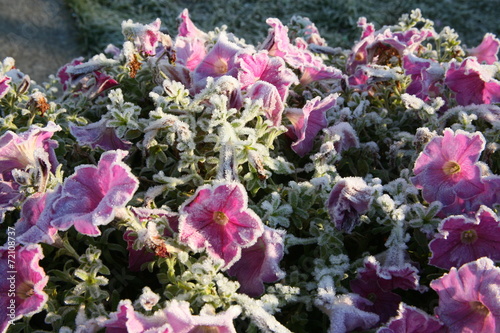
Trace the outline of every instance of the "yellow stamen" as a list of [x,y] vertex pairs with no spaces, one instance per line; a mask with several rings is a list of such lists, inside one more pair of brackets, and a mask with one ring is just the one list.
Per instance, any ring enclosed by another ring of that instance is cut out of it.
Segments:
[[475,242],[478,238],[477,233],[475,230],[471,229],[472,230],[467,230],[462,232],[461,235],[461,242],[464,244],[471,244]]
[[222,75],[228,72],[228,65],[226,61],[223,59],[219,58],[215,61],[214,65],[214,69],[217,74]]
[[460,166],[457,162],[453,161],[447,161],[443,166],[443,171],[445,174],[446,175],[453,175],[458,173],[461,171],[461,167]]
[[227,224],[229,221],[229,219],[225,213],[221,211],[215,211],[213,214],[213,219],[215,222],[216,223],[223,226]]
[[490,312],[488,308],[482,303],[478,301],[474,301],[469,303],[473,311],[480,314],[484,316],[487,316]]

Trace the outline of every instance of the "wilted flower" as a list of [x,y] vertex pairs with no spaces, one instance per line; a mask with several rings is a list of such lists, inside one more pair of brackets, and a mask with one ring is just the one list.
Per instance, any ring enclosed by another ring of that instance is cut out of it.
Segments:
[[484,190],[484,185],[481,181],[481,173],[477,163],[480,153],[484,149],[485,141],[483,136],[480,132],[470,133],[460,130],[454,132],[448,128],[444,130],[444,136],[436,136],[425,146],[424,151],[420,153],[415,163],[414,170],[415,176],[410,179],[417,188],[422,189],[422,196],[428,202],[439,201],[445,206],[453,204],[457,198],[466,199],[470,198],[480,193]]
[[33,244],[28,245],[25,247],[9,244],[0,249],[0,270],[2,273],[0,283],[0,332],[5,332],[10,324],[24,316],[30,316],[41,311],[48,299],[48,295],[43,290],[49,279],[42,267],[40,267],[39,262],[44,257],[41,246]]
[[257,297],[261,295],[264,291],[264,282],[275,282],[283,278],[286,273],[280,269],[279,264],[284,254],[284,243],[283,238],[286,231],[272,229],[266,226],[263,235],[259,238],[255,244],[249,247],[242,249],[241,258],[231,266],[227,272],[231,276],[236,276],[240,285],[239,292],[244,293],[250,296]]
[[289,130],[288,135],[291,136],[294,141],[291,146],[294,151],[301,157],[305,156],[313,147],[314,139],[319,132],[327,126],[326,112],[336,104],[337,94],[330,94],[322,100],[319,96],[306,102],[305,106],[301,109],[291,108],[286,110],[286,115],[293,125]]
[[254,211],[248,208],[248,199],[246,190],[241,184],[232,182],[199,187],[193,196],[183,203],[179,210],[179,237],[182,242],[187,243],[193,250],[200,250],[205,248],[210,255],[224,261],[224,268],[229,268],[241,257],[241,250],[254,244],[264,231],[263,223]]
[[410,306],[404,303],[400,303],[400,304],[397,316],[390,319],[386,326],[377,330],[377,333],[423,333],[421,332],[430,333],[447,333],[448,329],[435,317],[433,317],[421,310],[412,306]]
[[431,288],[435,290],[439,296],[439,305],[435,311],[439,319],[449,328],[450,332],[465,332],[484,333],[497,332],[500,327],[500,268],[496,267],[490,259],[484,257],[475,261],[467,263],[458,269],[454,267],[446,274],[430,283]]
[[467,50],[468,55],[476,57],[479,63],[485,63],[490,65],[499,60],[497,55],[500,48],[500,40],[496,38],[494,34],[488,33],[483,37],[482,42],[477,47],[473,48]]
[[493,65],[481,65],[475,57],[468,57],[460,65],[455,61],[450,62],[450,66],[445,75],[445,83],[455,94],[456,101],[460,105],[466,106],[472,104],[491,104],[500,102],[500,82],[494,78],[497,68]]
[[481,257],[488,257],[495,261],[500,261],[500,221],[494,212],[486,206],[481,206],[474,219],[461,215],[451,216],[443,220],[438,228],[438,233],[433,240],[429,243],[429,247],[432,253],[429,263],[435,266],[447,269],[454,267],[458,267],[468,262],[473,261]]
[[326,204],[329,215],[336,228],[344,232],[349,233],[359,224],[359,217],[363,214],[367,212],[371,204],[373,197],[373,191],[361,177],[345,177],[336,183],[332,189],[328,200]]
[[97,122],[82,126],[77,126],[70,123],[69,128],[71,133],[77,140],[78,144],[90,146],[93,150],[98,147],[104,150],[115,150],[119,149],[124,150],[128,150],[131,146],[131,142],[125,141],[121,139],[117,136],[115,128],[106,126],[110,120],[103,118]]

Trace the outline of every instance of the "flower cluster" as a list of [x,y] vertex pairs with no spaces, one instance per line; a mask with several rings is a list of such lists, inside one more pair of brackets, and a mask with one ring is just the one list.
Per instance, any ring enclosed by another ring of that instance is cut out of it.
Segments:
[[496,332],[500,330],[500,231],[500,84],[499,39],[487,33],[479,46],[471,48],[463,47],[451,27],[439,31],[416,10],[402,17],[397,25],[379,28],[360,17],[361,36],[351,49],[330,47],[310,19],[294,16],[288,26],[275,18],[267,18],[268,36],[257,45],[250,45],[223,27],[208,32],[198,29],[186,9],[180,14],[177,35],[164,34],[160,18],[146,25],[129,20],[122,22],[124,41],[122,46],[109,45],[104,52],[89,59],[77,58],[41,84],[33,82],[8,57],[0,65],[0,221],[1,233],[0,332],[43,330],[63,332],[379,332]]

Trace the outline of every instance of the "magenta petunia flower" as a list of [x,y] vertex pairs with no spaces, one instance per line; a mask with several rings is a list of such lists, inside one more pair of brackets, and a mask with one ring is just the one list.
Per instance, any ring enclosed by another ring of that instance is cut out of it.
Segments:
[[181,13],[178,18],[180,22],[180,23],[178,27],[178,36],[184,37],[205,39],[206,35],[206,33],[205,33],[196,27],[190,18],[188,9],[186,7]]
[[447,333],[448,329],[436,318],[429,315],[420,309],[407,305],[404,303],[400,303],[397,316],[390,319],[386,326],[379,329],[376,333]]
[[43,211],[45,209],[47,197],[53,192],[51,191],[43,193],[36,193],[29,197],[24,203],[21,209],[21,214],[20,219],[15,223],[16,235],[19,240],[26,244],[33,243],[37,243],[37,241],[33,242],[28,241],[30,237],[40,238],[52,240],[57,232],[57,229],[48,224],[44,226],[40,223],[37,224]]
[[278,230],[272,229],[266,226],[263,235],[259,238],[255,244],[247,248],[242,249],[241,258],[226,272],[231,276],[236,276],[240,284],[239,292],[244,293],[253,297],[258,297],[264,293],[264,282],[268,283],[275,282],[283,278],[286,273],[280,269],[279,264],[284,254],[284,242],[283,238],[285,233],[283,230]]
[[480,193],[484,190],[484,185],[481,180],[481,172],[477,163],[479,156],[485,145],[485,140],[483,136],[480,132],[470,133],[460,130],[454,132],[447,127],[444,131],[444,136],[436,136],[427,144],[416,160],[413,172],[416,175],[410,179],[416,187],[422,190],[422,196],[428,202],[439,201],[445,206],[453,204],[457,197],[463,199],[468,199]]
[[331,94],[323,99],[319,96],[307,101],[304,107],[300,109],[291,108],[286,110],[286,115],[292,124],[292,126],[289,130],[288,135],[293,137],[294,141],[291,146],[291,147],[298,155],[302,157],[309,153],[313,147],[314,140],[317,134],[323,129],[327,127],[326,112],[336,104],[337,96],[336,94]]
[[259,81],[250,86],[247,92],[246,96],[253,100],[262,100],[262,107],[268,120],[271,120],[274,126],[278,126],[281,125],[283,110],[284,112],[284,104],[282,99],[276,87],[276,86],[264,81]]
[[106,333],[120,333],[124,332],[133,333],[153,332],[162,333],[174,332],[168,322],[167,317],[163,311],[156,311],[153,315],[147,316],[134,310],[134,308],[130,300],[121,300],[118,305],[117,311],[110,314],[110,318],[99,323],[99,326],[106,328]]
[[500,102],[500,82],[493,78],[496,71],[496,67],[492,65],[481,65],[475,57],[468,57],[460,65],[454,60],[450,61],[450,66],[445,75],[445,84],[455,93],[455,97],[458,104],[464,106],[472,104],[491,104]]
[[438,293],[439,299],[439,304],[435,311],[436,315],[448,328],[450,332],[490,333],[500,331],[500,268],[494,266],[493,261],[485,257],[476,260],[462,266],[458,269],[454,267],[446,274],[430,283],[430,287]]
[[156,48],[161,38],[160,25],[161,27],[161,21],[158,17],[155,21],[149,24],[145,25],[139,23],[135,23],[131,20],[123,21],[121,26],[122,28],[122,32],[125,38],[133,42],[138,51],[147,55],[156,55]]
[[321,309],[324,313],[328,315],[330,322],[329,333],[344,333],[353,331],[358,329],[367,330],[376,325],[379,321],[379,316],[374,313],[362,310],[362,308],[371,305],[370,301],[356,294],[344,294],[327,297],[319,295],[315,302],[316,306]]
[[31,244],[25,247],[15,246],[8,243],[8,247],[5,246],[0,249],[0,270],[1,274],[0,287],[0,332],[5,332],[11,323],[25,316],[30,316],[41,311],[48,299],[48,295],[43,290],[47,283],[49,278],[45,273],[39,262],[44,257],[42,249],[39,245]]
[[379,261],[373,256],[369,256],[363,261],[364,267],[358,269],[358,278],[378,284],[382,289],[388,291],[396,289],[411,290],[416,290],[419,285],[418,279],[419,279],[417,268],[408,263],[399,266],[393,265],[381,265]]
[[422,59],[410,53],[403,57],[403,66],[406,75],[410,75],[412,82],[407,86],[406,93],[413,95],[425,101],[429,100],[431,98],[441,95],[441,84],[443,81],[445,72],[440,63],[437,62],[431,59]]
[[371,204],[373,197],[373,191],[361,177],[345,177],[336,183],[332,189],[328,200],[326,204],[329,215],[336,228],[344,232],[349,233],[359,224],[359,216],[367,212]]
[[263,223],[254,211],[248,208],[248,198],[247,193],[243,185],[233,182],[200,186],[193,196],[183,203],[179,210],[179,237],[182,242],[186,243],[194,250],[206,249],[210,256],[224,261],[224,268],[229,268],[241,257],[241,248],[246,248],[255,244],[264,231]]
[[191,312],[189,303],[185,301],[172,300],[166,307],[165,312],[173,332],[178,333],[210,332],[229,333],[236,333],[234,326],[233,321],[241,312],[241,307],[234,305],[222,312],[215,314],[205,308],[202,309],[199,315],[193,315]]
[[77,126],[71,122],[69,125],[70,133],[77,139],[79,145],[86,145],[94,149],[98,147],[104,150],[115,150],[119,149],[123,150],[127,150],[132,146],[131,142],[120,139],[116,133],[115,128],[106,126],[109,121],[110,120],[102,118],[100,121],[83,126]]
[[7,76],[0,75],[0,99],[1,99],[7,94],[10,89],[10,85],[9,84],[11,80],[11,78]]
[[205,87],[207,77],[217,78],[226,75],[236,77],[238,70],[236,65],[237,55],[243,49],[236,44],[228,40],[226,33],[221,33],[215,45],[210,50],[196,68],[193,73],[193,82],[197,91],[198,91]]
[[241,69],[238,72],[238,79],[242,85],[241,87],[243,90],[259,81],[263,81],[268,82],[276,87],[283,102],[285,102],[288,95],[288,91],[290,86],[298,83],[298,78],[293,72],[293,71],[287,68],[282,58],[276,57],[270,57],[266,51],[261,51],[255,54],[241,54],[237,62]]
[[98,226],[107,224],[113,220],[116,210],[124,207],[130,201],[138,186],[138,179],[130,172],[130,168],[121,160],[128,154],[124,151],[118,150],[105,152],[102,156],[97,166],[91,165],[82,165],[75,168],[75,173],[66,179],[62,186],[60,196],[50,207],[51,212],[50,216],[51,220],[50,224],[58,229],[65,230],[74,225],[77,231],[87,235],[96,236],[100,234]]
[[500,40],[496,38],[494,34],[488,33],[483,37],[482,42],[477,47],[473,48],[467,50],[468,55],[476,57],[479,63],[485,63],[490,65],[499,60],[497,55],[500,48]]
[[458,267],[468,262],[473,261],[481,257],[488,257],[495,261],[500,261],[500,220],[492,210],[485,206],[481,206],[474,219],[461,215],[451,216],[443,220],[438,228],[438,232],[433,240],[429,243],[429,247],[432,253],[429,263],[435,266],[447,269],[454,267]]

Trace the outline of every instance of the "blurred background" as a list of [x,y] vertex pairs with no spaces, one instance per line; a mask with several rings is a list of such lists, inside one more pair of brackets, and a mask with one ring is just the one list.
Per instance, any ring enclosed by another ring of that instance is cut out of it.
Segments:
[[471,48],[480,43],[485,33],[490,32],[500,37],[500,0],[422,0],[418,1],[396,0],[342,0],[254,0],[250,1],[230,0],[24,0],[0,0],[0,61],[9,55],[16,60],[16,67],[29,75],[38,82],[46,80],[49,74],[55,74],[58,68],[78,56],[88,57],[101,52],[110,42],[120,47],[124,41],[121,32],[121,22],[128,19],[147,24],[160,17],[163,30],[175,36],[177,32],[177,17],[184,8],[188,8],[193,21],[200,29],[208,31],[226,24],[229,31],[253,44],[258,44],[267,34],[268,27],[264,20],[269,17],[276,17],[286,24],[294,14],[310,18],[331,47],[351,48],[360,35],[360,31],[356,26],[357,19],[363,15],[378,28],[384,25],[395,25],[400,16],[420,7],[424,17],[433,21],[438,32],[445,26],[450,26],[458,33],[463,44]]

